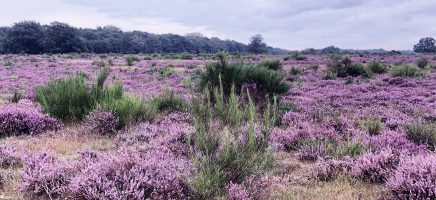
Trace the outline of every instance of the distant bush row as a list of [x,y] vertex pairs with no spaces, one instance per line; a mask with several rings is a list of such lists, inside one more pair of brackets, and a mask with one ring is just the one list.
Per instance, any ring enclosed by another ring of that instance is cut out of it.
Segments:
[[359,76],[366,77],[370,77],[374,74],[380,74],[388,72],[390,69],[391,76],[400,77],[417,77],[422,75],[419,68],[423,69],[428,66],[428,61],[426,58],[422,58],[418,59],[415,66],[410,64],[400,63],[399,66],[391,67],[379,61],[374,60],[365,65],[360,63],[354,63],[351,59],[347,57],[343,58],[336,56],[332,56],[330,61],[327,65],[327,70],[323,73],[323,78],[327,80],[331,80],[337,77],[345,77],[350,76],[355,77]]

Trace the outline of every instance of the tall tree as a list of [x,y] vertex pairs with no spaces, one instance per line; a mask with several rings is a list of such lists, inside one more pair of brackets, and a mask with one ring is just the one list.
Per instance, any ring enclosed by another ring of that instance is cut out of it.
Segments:
[[32,21],[25,21],[19,22],[14,24],[8,31],[6,35],[6,39],[5,48],[8,52],[15,53],[24,53],[35,54],[42,53],[43,49],[42,42],[44,35],[43,27],[39,23]]
[[80,35],[79,30],[65,23],[57,22],[52,22],[50,25],[46,26],[45,32],[44,43],[44,48],[46,52],[53,53],[62,53],[77,52],[81,52],[86,51],[86,47],[84,42]]
[[266,44],[266,43],[263,42],[264,39],[263,39],[262,35],[258,34],[250,38],[250,42],[248,45],[248,51],[252,53],[259,54],[266,53],[268,52],[268,48]]
[[434,38],[429,37],[425,37],[420,39],[418,44],[414,45],[414,52],[419,53],[435,53],[436,51],[436,42]]

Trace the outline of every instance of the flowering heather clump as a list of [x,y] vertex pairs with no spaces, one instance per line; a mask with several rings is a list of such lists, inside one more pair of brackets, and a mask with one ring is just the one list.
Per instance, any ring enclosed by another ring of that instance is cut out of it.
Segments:
[[0,136],[5,135],[10,135],[17,134],[15,135],[26,134],[38,134],[48,130],[57,130],[63,127],[61,123],[55,119],[47,115],[41,113],[35,109],[15,104],[11,104],[4,107],[0,109]]
[[85,120],[85,124],[89,129],[91,133],[95,133],[103,135],[111,135],[115,133],[116,133],[116,128],[118,125],[119,119],[110,112],[101,111],[97,110],[92,112],[87,116]]
[[244,185],[231,183],[227,187],[227,199],[230,200],[249,200],[250,198],[250,196],[247,190]]
[[72,176],[73,171],[74,168],[56,159],[52,153],[46,151],[42,151],[33,155],[31,155],[25,159],[25,165],[21,179],[20,185],[20,189],[22,192],[26,192],[32,195],[49,197],[50,199],[62,196],[67,191],[69,182]]
[[17,153],[17,149],[13,147],[10,145],[0,145],[0,167],[7,167],[17,165],[21,163],[21,158],[19,154]]
[[266,178],[256,179],[254,177],[250,177],[245,181],[241,184],[231,183],[227,185],[227,199],[230,200],[257,200],[266,199],[269,193],[269,191],[271,187],[274,183],[274,181]]
[[362,156],[355,161],[352,165],[351,173],[353,177],[371,182],[384,182],[390,173],[398,166],[399,160],[399,156],[394,154],[392,150],[388,149],[380,152],[376,154],[372,153],[367,154]]
[[335,179],[339,174],[348,172],[350,169],[351,165],[349,161],[344,161],[331,159],[327,159],[325,160],[318,161],[315,163],[314,172],[313,170],[314,176],[315,178],[321,181],[329,181]]
[[97,162],[92,164],[79,175],[73,179],[70,186],[71,194],[74,199],[188,199],[189,195],[188,186],[180,179],[181,174],[177,170],[181,167],[175,158],[169,154],[157,151],[154,151],[142,158],[138,153],[121,153],[116,156],[110,156]]
[[383,149],[389,148],[393,151],[399,153],[407,154],[408,155],[425,154],[429,152],[425,145],[417,145],[409,140],[407,138],[405,134],[397,133],[398,132],[387,131],[380,135],[374,136],[368,136],[363,139],[363,144],[375,152],[379,152],[385,150]]
[[395,171],[391,177],[387,180],[387,184],[388,188],[392,195],[398,199],[436,199],[436,155],[420,155],[405,159],[401,161],[399,167]]

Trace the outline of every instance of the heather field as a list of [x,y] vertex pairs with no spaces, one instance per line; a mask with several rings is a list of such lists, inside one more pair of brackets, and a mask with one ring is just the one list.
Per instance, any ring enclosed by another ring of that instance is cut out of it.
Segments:
[[436,55],[404,54],[393,53],[315,54],[291,53],[280,55],[229,54],[221,52],[217,54],[87,54],[0,55],[0,199],[226,199],[230,200],[299,199],[428,199],[436,199]]

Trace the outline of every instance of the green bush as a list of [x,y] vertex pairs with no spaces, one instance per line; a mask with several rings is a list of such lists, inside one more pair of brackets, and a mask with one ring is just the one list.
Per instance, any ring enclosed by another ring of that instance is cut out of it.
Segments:
[[65,121],[70,120],[80,120],[86,115],[94,108],[95,104],[95,99],[89,88],[86,84],[84,80],[80,75],[75,77],[71,77],[64,79],[60,79],[49,82],[45,85],[37,88],[36,91],[36,99],[41,105],[44,111],[57,118],[61,119]]
[[[194,179],[190,181],[190,187],[193,192],[194,199],[210,199],[214,197],[222,196],[224,192],[223,188],[230,183],[242,183],[249,177],[264,173],[272,168],[274,162],[274,158],[271,150],[268,145],[269,136],[268,131],[261,133],[256,133],[254,128],[255,120],[261,117],[256,117],[256,107],[249,96],[248,104],[243,107],[238,100],[234,88],[228,100],[223,97],[222,88],[216,88],[212,90],[217,92],[215,98],[217,102],[215,106],[211,105],[209,94],[206,87],[204,94],[204,98],[198,101],[200,103],[195,105],[200,112],[195,115],[195,122],[196,130],[192,143],[190,135],[187,138],[188,144],[192,144],[195,154],[193,163],[197,164],[198,172]],[[211,128],[211,125],[215,118],[220,118],[222,113],[229,117],[226,119],[231,123],[235,121],[241,121],[232,125],[232,130]],[[242,131],[241,126],[242,122],[248,123],[248,130]],[[239,140],[242,136],[246,140]]]
[[420,58],[416,61],[416,65],[420,68],[422,69],[424,68],[429,64],[427,58],[422,57]]
[[275,94],[279,95],[287,92],[290,86],[284,80],[285,76],[284,72],[272,70],[264,67],[258,67],[250,65],[245,65],[241,62],[233,63],[228,63],[225,53],[218,53],[219,62],[211,63],[206,65],[206,71],[202,74],[201,79],[199,84],[201,89],[210,86],[215,87],[219,86],[221,78],[225,96],[229,96],[230,94],[232,85],[235,85],[237,93],[239,94],[243,85],[246,84],[256,84],[256,89],[260,94],[264,96],[267,94],[271,96]]
[[126,57],[125,55],[125,60],[127,65],[129,66],[133,66],[134,62],[140,61],[139,57],[132,55],[127,55]]
[[419,76],[419,72],[418,68],[415,67],[407,64],[401,64],[400,66],[393,68],[391,72],[392,76],[397,77],[415,77]]
[[368,74],[366,70],[364,65],[359,63],[353,63],[346,67],[346,71],[347,75],[349,75],[354,77],[361,76],[361,75],[366,76]]
[[282,64],[279,60],[275,59],[273,60],[264,60],[257,65],[259,67],[264,67],[271,70],[281,70],[283,69],[283,65]]
[[293,59],[298,61],[307,60],[307,57],[302,53],[298,51],[295,51],[291,53],[289,57]]
[[368,67],[373,73],[380,74],[387,72],[387,68],[386,64],[379,62],[381,61],[374,60],[369,63],[368,62]]
[[423,121],[418,121],[405,125],[405,130],[407,135],[409,139],[417,144],[422,144],[426,145],[430,148],[428,149],[434,150],[435,149],[436,141],[436,123],[427,122]]

